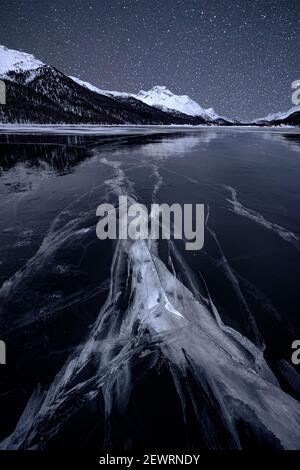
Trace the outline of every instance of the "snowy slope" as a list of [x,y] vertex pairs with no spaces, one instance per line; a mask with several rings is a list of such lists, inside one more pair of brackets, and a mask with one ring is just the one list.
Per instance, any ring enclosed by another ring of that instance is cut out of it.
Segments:
[[80,85],[94,92],[111,97],[122,98],[127,98],[132,97],[141,101],[150,106],[158,108],[166,112],[176,111],[191,116],[200,116],[209,120],[215,120],[220,118],[212,108],[205,109],[186,95],[176,95],[169,90],[164,86],[154,86],[151,90],[147,91],[142,90],[137,94],[114,91],[102,90],[87,82],[80,80],[79,78],[70,76],[71,79]]
[[287,118],[293,114],[297,112],[300,112],[300,104],[289,109],[288,111],[284,112],[270,113],[267,115],[261,118],[255,120],[254,122],[259,122],[257,123],[264,121],[269,122],[286,119]]
[[205,109],[186,95],[176,95],[169,90],[164,86],[154,86],[151,90],[147,91],[141,90],[135,97],[139,99],[145,103],[151,106],[159,107],[165,111],[171,110],[175,110],[180,112],[186,114],[193,116],[201,116],[205,118],[214,119],[218,119],[219,117],[212,108]]
[[112,97],[136,97],[136,95],[124,92],[111,91],[99,89],[99,88],[95,86],[88,82],[82,80],[76,77],[70,76],[68,77],[78,84],[96,93],[107,96]]
[[7,78],[9,77],[8,73],[11,72],[19,73],[31,71],[35,70],[41,67],[45,66],[45,64],[30,54],[6,48],[5,46],[0,45],[0,78]]
[[[187,96],[176,96],[165,87],[153,87],[149,92],[141,91],[135,94],[100,89],[89,83],[74,77],[68,77],[57,69],[42,62],[30,54],[6,48],[7,47],[0,45],[0,78],[9,82],[9,105],[0,110],[0,121],[5,122],[56,123],[55,122],[65,123],[124,124],[149,124],[160,125],[164,124],[195,125],[210,124],[214,123],[225,124],[225,120],[215,122],[218,117],[212,109],[205,110]],[[31,106],[30,111],[27,105],[29,102]]]
[[175,124],[199,124],[188,116],[173,116],[151,107],[125,94],[101,91],[91,85],[77,80],[81,86],[54,67],[48,65],[37,59],[33,55],[9,49],[4,46],[0,46],[0,79],[7,81],[7,92],[8,102],[5,107],[0,107],[0,122],[7,123],[24,123],[47,124],[65,123],[72,124],[139,124],[152,125]]

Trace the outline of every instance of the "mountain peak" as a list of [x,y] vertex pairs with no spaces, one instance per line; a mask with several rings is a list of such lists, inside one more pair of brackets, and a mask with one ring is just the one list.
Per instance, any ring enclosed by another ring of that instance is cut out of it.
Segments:
[[159,85],[155,85],[147,92],[143,90],[142,90],[138,93],[151,93],[149,92],[164,94],[171,95],[175,95],[165,86]]
[[45,65],[44,63],[37,59],[31,54],[23,52],[10,49],[0,44],[0,77],[6,78],[8,72],[16,72],[16,73],[29,71],[31,70],[35,70]]
[[207,109],[203,108],[196,102],[192,100],[189,96],[185,95],[177,95],[170,91],[166,86],[156,85],[148,91],[142,90],[136,95],[136,98],[151,106],[154,106],[166,111],[170,110],[174,110],[188,115],[195,116],[200,116],[206,119],[215,119],[220,118],[211,107]]
[[215,112],[213,108],[202,108],[199,104],[194,101],[187,95],[176,95],[165,86],[161,85],[155,85],[149,91],[140,90],[138,94],[104,90],[102,90],[87,82],[85,82],[78,78],[70,76],[70,78],[78,84],[90,90],[107,96],[119,98],[128,98],[132,97],[141,101],[148,105],[162,110],[166,112],[175,111],[191,116],[202,117],[207,120],[212,121],[216,120],[220,118]]

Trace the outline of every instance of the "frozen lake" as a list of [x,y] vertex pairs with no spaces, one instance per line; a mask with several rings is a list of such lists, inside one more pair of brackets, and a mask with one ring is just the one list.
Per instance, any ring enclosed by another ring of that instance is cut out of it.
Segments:
[[[259,444],[276,448],[299,448],[300,437],[300,378],[291,362],[292,340],[300,339],[299,294],[300,266],[300,133],[294,129],[141,127],[51,126],[0,126],[0,337],[7,345],[7,366],[0,368],[0,441],[11,435],[1,446],[5,448],[20,447],[146,448],[215,449],[248,448]],[[115,204],[119,195],[127,195],[149,207],[153,203],[205,204],[206,223],[204,247],[201,251],[185,251],[183,240],[161,241],[157,243],[100,241],[96,236],[96,207],[103,202]],[[28,401],[28,409],[19,420]]]

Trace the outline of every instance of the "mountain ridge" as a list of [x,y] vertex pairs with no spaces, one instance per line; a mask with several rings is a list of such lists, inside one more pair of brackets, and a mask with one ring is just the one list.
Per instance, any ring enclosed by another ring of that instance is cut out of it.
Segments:
[[187,95],[177,95],[173,93],[165,86],[154,85],[149,91],[141,90],[137,93],[122,92],[100,89],[89,82],[81,80],[78,77],[70,76],[71,79],[90,90],[108,96],[119,98],[127,98],[132,97],[141,101],[150,106],[158,108],[165,112],[179,112],[191,116],[200,116],[208,120],[215,121],[213,120],[223,119],[231,121],[227,118],[222,117],[215,113],[214,108],[202,108],[199,104],[194,101]]
[[147,91],[141,90],[137,94],[99,89],[95,86],[76,77],[66,75],[54,67],[43,62],[32,55],[24,52],[13,50],[0,44],[0,79],[6,83],[7,93],[7,104],[0,107],[0,122],[4,123],[73,124],[103,124],[110,125],[123,124],[146,125],[233,125],[268,126],[285,125],[300,126],[300,106],[295,107],[286,112],[273,114],[248,122],[241,123],[218,115],[213,108],[203,108],[187,95],[176,95],[164,86],[156,85]]
[[178,112],[167,113],[149,105],[131,96],[113,96],[107,93],[103,94],[82,86],[57,69],[38,60],[33,55],[9,49],[1,45],[2,67],[0,77],[6,84],[6,105],[0,106],[0,122],[7,123],[33,123],[46,124],[61,123],[84,124],[106,124],[169,125],[173,124],[182,125],[188,125],[211,124],[202,117],[189,116]]

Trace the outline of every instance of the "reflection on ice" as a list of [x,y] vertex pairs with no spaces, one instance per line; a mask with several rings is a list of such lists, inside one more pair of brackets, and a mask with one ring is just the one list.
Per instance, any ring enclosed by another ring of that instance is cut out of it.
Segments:
[[150,157],[152,159],[158,157],[164,158],[173,157],[177,155],[184,157],[185,153],[189,151],[195,147],[200,143],[210,143],[212,140],[217,138],[217,133],[212,131],[210,132],[205,132],[205,134],[200,133],[196,136],[183,137],[175,139],[173,138],[165,138],[157,142],[153,143],[146,144],[142,147],[142,151],[143,155]]
[[286,146],[294,151],[299,153],[300,151],[300,141],[299,134],[289,133],[264,132],[263,135],[264,139],[271,141],[275,143],[279,143],[285,146]]

